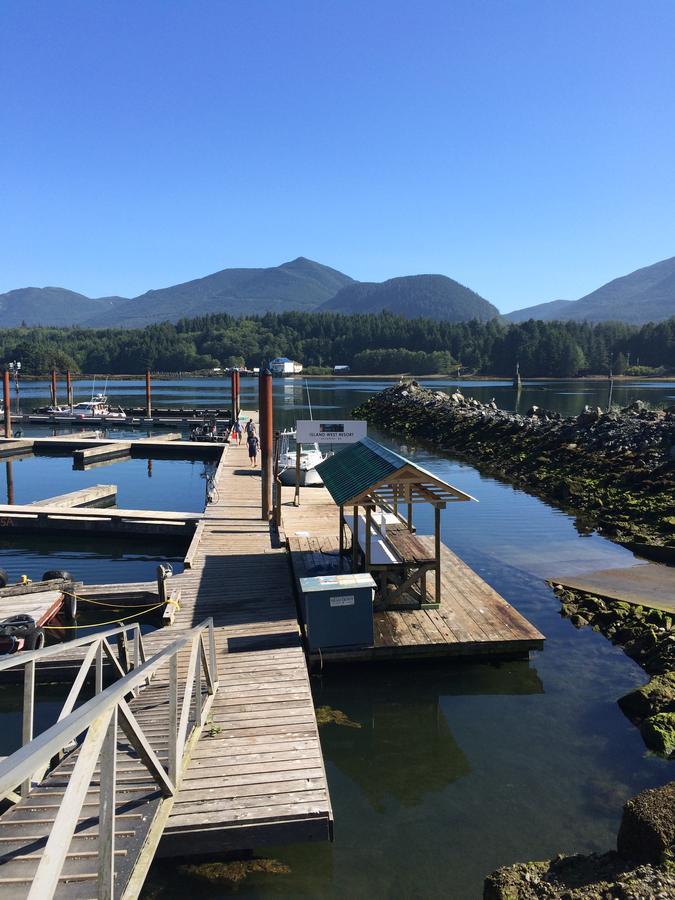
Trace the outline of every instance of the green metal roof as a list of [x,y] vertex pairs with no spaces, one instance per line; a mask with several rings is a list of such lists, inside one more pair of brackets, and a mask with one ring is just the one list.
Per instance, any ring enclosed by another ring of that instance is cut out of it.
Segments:
[[439,500],[475,500],[471,496],[455,488],[432,473],[368,437],[365,437],[321,462],[316,468],[335,503],[340,506],[346,505],[391,477],[394,482],[396,474],[405,468],[412,469],[420,475],[418,484],[426,486],[425,490],[434,492]]
[[365,437],[323,461],[316,468],[333,499],[337,505],[343,505],[349,500],[360,495],[369,488],[408,464],[408,461],[369,438]]

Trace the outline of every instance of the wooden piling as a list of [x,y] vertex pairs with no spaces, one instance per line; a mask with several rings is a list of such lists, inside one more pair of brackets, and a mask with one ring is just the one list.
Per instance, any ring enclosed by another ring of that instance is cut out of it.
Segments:
[[259,375],[259,398],[260,432],[261,478],[262,497],[261,504],[261,517],[265,520],[269,519],[271,507],[272,462],[273,422],[272,389],[272,375],[268,368]]
[[3,392],[4,410],[5,432],[5,437],[12,438],[11,409],[10,378],[9,369],[5,369],[3,376]]
[[67,400],[67,404],[72,410],[73,404],[73,393],[71,373],[69,369],[66,372],[66,382]]
[[51,374],[51,395],[52,405],[56,406],[57,402],[57,378],[56,369],[52,367]]
[[146,414],[148,418],[152,418],[151,386],[151,374],[149,368],[146,371]]

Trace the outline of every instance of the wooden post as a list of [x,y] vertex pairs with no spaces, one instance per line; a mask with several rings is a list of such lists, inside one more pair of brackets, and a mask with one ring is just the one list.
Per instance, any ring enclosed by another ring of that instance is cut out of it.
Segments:
[[296,439],[296,452],[295,477],[294,506],[300,506],[300,474],[301,470],[300,466],[301,460],[301,445],[297,441],[297,436]]
[[6,473],[7,495],[7,503],[10,505],[14,505],[14,500],[15,494],[14,490],[13,469],[13,462],[10,458],[6,463]]
[[4,409],[5,431],[5,437],[12,438],[11,409],[10,376],[9,370],[5,369],[3,377],[3,389]]
[[339,507],[339,571],[342,571],[344,548],[344,508],[341,504]]
[[372,509],[370,505],[366,505],[365,528],[365,569],[367,573],[370,569],[371,557],[371,533],[372,513]]
[[[434,510],[434,530],[435,552],[436,561],[435,576],[435,603],[441,604],[441,551],[440,547],[441,527],[441,506],[436,504]],[[422,602],[426,602],[426,597],[424,597]]]
[[146,371],[146,415],[148,419],[152,417],[151,385],[151,374],[149,368]]
[[279,463],[281,439],[279,431],[275,431],[274,436],[273,467],[273,520],[276,526],[281,526],[281,521],[282,488],[279,480]]
[[239,417],[239,412],[238,379],[238,372],[233,369],[231,373],[231,414],[233,423],[237,421]]
[[413,528],[413,517],[412,486],[408,485],[407,488],[408,493],[407,512],[407,521],[408,529],[412,534]]
[[67,403],[71,408],[72,411],[73,401],[72,382],[70,370],[66,370],[66,385]]
[[358,506],[354,505],[353,510],[352,546],[352,572],[356,573],[358,569]]
[[260,448],[261,460],[261,518],[268,521],[271,508],[272,461],[273,419],[272,382],[272,376],[270,370],[266,369],[260,374],[259,381]]
[[56,369],[52,367],[51,376],[51,392],[52,404],[55,406],[57,403],[57,384]]
[[240,393],[241,395],[240,384],[240,374],[239,370],[235,370],[236,392],[236,417],[238,420],[241,410],[241,400]]

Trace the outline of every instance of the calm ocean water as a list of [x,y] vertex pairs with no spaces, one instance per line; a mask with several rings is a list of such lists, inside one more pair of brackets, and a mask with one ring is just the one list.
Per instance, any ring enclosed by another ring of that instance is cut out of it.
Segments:
[[[198,890],[201,897],[365,897],[480,898],[484,875],[499,865],[567,852],[603,851],[613,846],[623,803],[632,793],[673,778],[673,766],[647,753],[636,729],[621,715],[615,700],[647,678],[636,665],[601,636],[588,630],[577,631],[558,615],[559,604],[544,579],[556,572],[635,563],[631,553],[592,533],[574,518],[451,457],[379,437],[479,499],[479,504],[452,504],[443,514],[443,540],[547,636],[545,650],[526,661],[498,665],[464,664],[405,665],[333,671],[312,679],[316,704],[339,708],[361,727],[323,726],[321,734],[336,821],[334,844],[260,849],[260,855],[278,859],[291,869],[286,875],[254,874],[234,888],[197,881],[166,860],[152,868],[145,896],[177,898]],[[117,483],[121,505],[132,501],[135,508],[202,509],[204,491],[203,464],[155,461],[149,478],[146,461],[127,462],[86,473],[71,471],[70,460],[38,459],[14,464],[13,478],[17,503],[94,483]],[[23,541],[0,549],[0,565],[15,573],[62,558],[84,580],[138,580],[162,558],[162,546],[134,547],[134,554],[92,541],[84,546]],[[586,405],[606,405],[607,383],[574,381],[527,384],[519,402],[523,411],[532,403],[573,415]],[[341,416],[389,381],[309,379],[314,418]],[[155,383],[154,402],[229,406],[225,379],[187,380]],[[279,427],[309,416],[303,380],[274,383]],[[640,398],[661,405],[675,404],[675,383],[630,382],[614,386],[614,401],[621,404]],[[515,393],[505,383],[461,383],[463,393],[515,409]],[[143,382],[110,382],[109,395],[115,403],[142,402]],[[34,383],[21,390],[25,408],[45,402],[46,387]],[[256,407],[255,383],[242,378],[243,408]],[[16,719],[11,695],[0,696],[7,723]],[[420,532],[431,529],[430,517],[421,512],[416,521]],[[457,383],[434,380],[429,385],[446,390]]]

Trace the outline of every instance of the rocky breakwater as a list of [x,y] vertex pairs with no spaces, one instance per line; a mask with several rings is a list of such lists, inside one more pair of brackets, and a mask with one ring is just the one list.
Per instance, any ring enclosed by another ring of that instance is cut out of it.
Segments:
[[376,427],[399,435],[410,441],[430,444],[465,457],[485,471],[508,480],[577,514],[581,528],[596,528],[616,541],[652,549],[655,555],[675,556],[675,406],[666,411],[650,409],[639,400],[626,408],[608,412],[587,407],[578,417],[567,417],[533,406],[523,415],[499,409],[494,401],[485,404],[458,391],[452,394],[425,389],[413,381],[401,383],[376,394],[354,411],[355,417],[365,418]]
[[644,791],[626,803],[617,839],[617,849],[603,854],[559,856],[549,861],[521,863],[499,869],[485,879],[484,900],[669,900],[675,896],[675,782],[661,788]]

